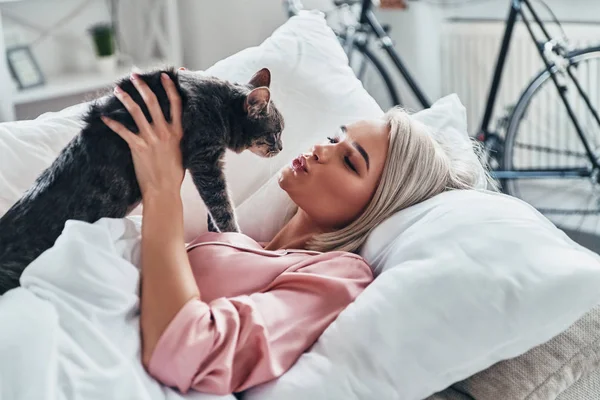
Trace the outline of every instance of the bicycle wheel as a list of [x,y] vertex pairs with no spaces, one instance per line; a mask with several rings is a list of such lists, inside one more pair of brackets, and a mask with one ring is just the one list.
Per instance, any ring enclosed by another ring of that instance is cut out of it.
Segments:
[[[359,80],[361,81],[365,89],[376,101],[383,110],[386,111],[393,107],[401,104],[400,99],[390,75],[384,65],[372,51],[364,45],[354,42],[352,51],[348,55],[350,66]],[[340,41],[345,40],[341,36]]]
[[[547,171],[570,169],[584,171],[580,176],[565,178],[506,179],[504,188],[508,193],[524,200],[532,205],[572,236],[592,238],[600,234],[600,187],[597,170],[592,167],[592,163],[559,95],[549,72],[545,70],[535,77],[521,96],[511,115],[506,134],[503,159],[506,170],[515,171],[530,169]],[[599,111],[600,99],[600,46],[570,53],[568,57],[573,73],[587,94],[594,108]],[[600,127],[570,78],[557,74],[562,90],[570,103],[596,159],[600,157]],[[551,71],[556,72],[558,67],[553,66]]]

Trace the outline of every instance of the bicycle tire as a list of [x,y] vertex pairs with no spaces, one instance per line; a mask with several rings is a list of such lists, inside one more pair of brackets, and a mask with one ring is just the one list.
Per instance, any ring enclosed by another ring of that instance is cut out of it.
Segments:
[[[547,131],[554,134],[553,138],[546,137],[542,140],[554,141],[553,145],[533,145],[523,141],[527,136],[527,132],[521,130],[525,118],[530,109],[534,108],[531,103],[538,95],[542,96],[542,91],[546,84],[550,84],[557,98],[556,89],[551,78],[551,73],[557,72],[558,67],[552,63],[550,70],[544,69],[533,78],[522,93],[509,118],[504,144],[504,153],[502,159],[504,168],[509,171],[516,171],[520,168],[515,166],[517,157],[523,158],[522,154],[515,156],[521,148],[528,150],[555,154],[562,153],[562,159],[557,165],[545,167],[549,170],[553,168],[563,168],[567,166],[559,164],[573,164],[575,158],[584,159],[587,155],[582,156],[581,151],[574,151],[554,145],[565,140],[557,128]],[[569,210],[566,205],[559,207],[541,206],[525,196],[524,192],[533,193],[544,185],[539,183],[546,178],[539,178],[535,183],[529,182],[531,188],[527,189],[526,180],[520,179],[503,179],[503,189],[509,194],[522,199],[528,202],[559,225],[558,220],[562,221],[563,226],[570,225],[566,228],[570,231],[589,231],[589,221],[583,222],[587,216],[597,214],[596,230],[595,234],[600,234],[600,202],[595,209],[586,210],[581,208]],[[585,61],[598,59],[598,68],[600,68],[600,46],[594,46],[570,52],[566,57],[570,66],[576,68]],[[600,184],[582,176],[576,185],[584,186],[588,184],[579,185],[587,179],[596,187],[591,190],[600,189]],[[556,178],[549,178],[545,181],[549,191],[553,183],[560,180]],[[578,217],[574,216],[581,216],[581,221],[576,229],[571,226]],[[549,200],[536,194],[541,203],[548,204]],[[562,103],[558,103],[556,111],[566,110]],[[561,179],[565,182],[575,182],[576,177],[568,180]],[[586,135],[587,140],[595,139],[600,143],[600,138],[591,138]],[[568,120],[567,129],[571,126],[572,122]],[[574,190],[569,185],[567,190]],[[537,166],[533,168],[545,169]],[[553,117],[558,114],[549,114]],[[560,124],[565,123],[561,119]],[[538,189],[532,189],[535,185]],[[553,190],[559,190],[558,186]],[[570,202],[573,198],[566,200]]]
[[[383,81],[386,87],[387,95],[389,99],[389,104],[382,103],[378,102],[384,111],[394,106],[401,106],[400,97],[395,87],[394,82],[383,63],[366,45],[355,41],[353,44],[353,51],[356,51],[363,55],[375,68],[380,77]],[[343,47],[345,40],[344,35],[337,35]],[[375,100],[377,98],[374,93],[369,92],[369,88],[364,87]],[[363,88],[365,83],[357,74],[357,78],[363,82]]]

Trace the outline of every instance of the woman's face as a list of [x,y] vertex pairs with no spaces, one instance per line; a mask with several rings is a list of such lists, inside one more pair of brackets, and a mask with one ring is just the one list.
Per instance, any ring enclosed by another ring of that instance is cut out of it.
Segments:
[[323,230],[338,229],[347,225],[357,218],[369,202],[374,193],[382,173],[387,153],[389,138],[389,130],[384,120],[370,120],[357,122],[344,127],[321,144],[314,145],[309,153],[302,154],[281,171],[279,186],[286,191],[296,205],[301,209]]

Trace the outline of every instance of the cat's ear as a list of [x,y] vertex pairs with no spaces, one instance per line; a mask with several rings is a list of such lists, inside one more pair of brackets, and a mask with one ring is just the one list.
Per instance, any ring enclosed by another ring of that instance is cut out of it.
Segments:
[[263,110],[268,108],[270,99],[270,92],[268,88],[264,87],[258,87],[260,88],[253,89],[247,96],[244,103],[244,109],[249,117],[255,117],[259,115]]
[[251,86],[255,88],[262,87],[267,87],[267,89],[270,85],[271,79],[271,74],[269,69],[268,68],[264,68],[254,74],[254,76],[250,79],[249,84]]

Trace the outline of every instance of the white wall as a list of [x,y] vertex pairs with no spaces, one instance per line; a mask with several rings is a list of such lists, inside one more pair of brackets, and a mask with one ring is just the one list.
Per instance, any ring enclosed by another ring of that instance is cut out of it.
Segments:
[[181,29],[184,52],[184,63],[188,68],[197,69],[206,69],[217,61],[247,47],[258,45],[286,20],[286,16],[283,10],[281,0],[224,0],[214,1],[180,0],[180,11]]

